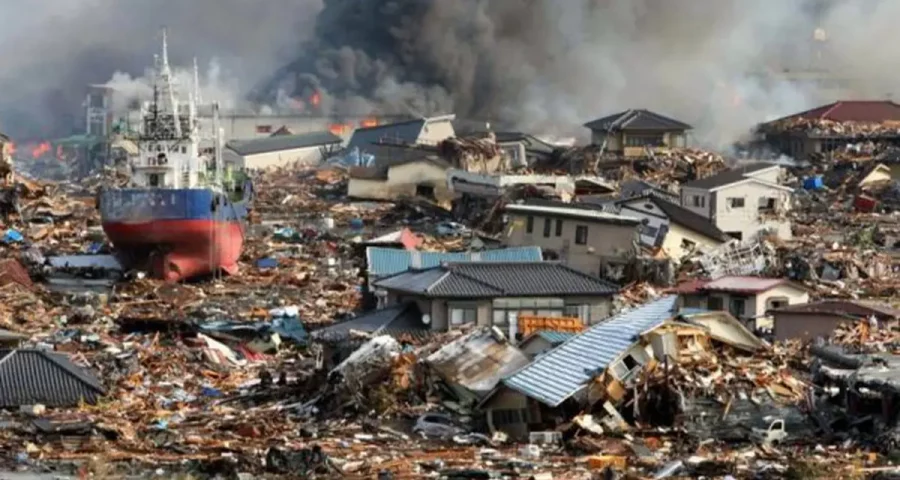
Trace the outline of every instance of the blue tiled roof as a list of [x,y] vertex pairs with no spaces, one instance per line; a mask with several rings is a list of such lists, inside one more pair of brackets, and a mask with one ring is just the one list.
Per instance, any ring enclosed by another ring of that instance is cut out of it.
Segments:
[[596,325],[536,359],[530,364],[503,381],[507,386],[551,407],[556,407],[574,394],[585,384],[634,344],[638,334],[661,324],[673,316],[677,296],[670,295],[617,315],[606,322]]
[[544,339],[545,340],[554,345],[562,344],[572,338],[577,334],[569,332],[562,332],[545,330],[541,330],[534,333],[534,335]]
[[368,247],[366,251],[368,264],[368,270],[370,277],[381,277],[398,273],[411,269],[425,269],[438,266],[444,262],[461,262],[480,261],[499,262],[510,261],[533,262],[542,260],[542,253],[540,247],[534,246],[530,246],[473,252],[460,252],[456,253],[438,252],[425,252],[379,247]]

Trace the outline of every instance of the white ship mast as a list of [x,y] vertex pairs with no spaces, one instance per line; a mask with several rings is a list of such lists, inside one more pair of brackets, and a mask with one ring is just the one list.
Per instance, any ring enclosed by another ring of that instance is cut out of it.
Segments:
[[163,29],[162,36],[161,54],[154,57],[156,73],[154,77],[153,96],[152,101],[144,104],[141,110],[142,122],[138,156],[132,160],[132,184],[139,187],[162,188],[196,188],[201,186],[202,176],[205,166],[199,155],[199,128],[197,117],[195,99],[199,94],[199,82],[195,75],[194,91],[189,94],[187,105],[180,104],[178,97],[176,84],[169,64],[167,31]]

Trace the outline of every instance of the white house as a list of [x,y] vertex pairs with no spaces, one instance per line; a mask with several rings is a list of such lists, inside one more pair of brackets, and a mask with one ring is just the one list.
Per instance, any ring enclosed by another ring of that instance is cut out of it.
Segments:
[[229,142],[223,154],[227,163],[233,162],[235,167],[251,169],[264,169],[298,163],[309,165],[317,165],[324,160],[328,152],[338,150],[343,140],[333,133],[325,131],[293,135],[274,135],[266,138]]
[[764,231],[774,233],[780,238],[791,239],[791,226],[785,215],[790,208],[791,195],[792,189],[779,183],[783,170],[777,165],[766,163],[754,163],[741,166],[712,176],[686,183],[681,188],[681,205],[685,208],[709,219],[721,230],[734,238],[741,240],[752,238]]
[[364,153],[370,145],[384,143],[413,145],[417,144],[434,145],[445,139],[455,136],[455,131],[452,123],[455,118],[454,114],[412,120],[363,128],[356,128],[347,145],[348,151],[357,148]]
[[680,260],[693,252],[711,250],[731,239],[708,219],[687,209],[654,195],[645,195],[616,202],[622,215],[636,218],[642,221],[640,240],[642,244],[648,247],[659,247],[669,258]]

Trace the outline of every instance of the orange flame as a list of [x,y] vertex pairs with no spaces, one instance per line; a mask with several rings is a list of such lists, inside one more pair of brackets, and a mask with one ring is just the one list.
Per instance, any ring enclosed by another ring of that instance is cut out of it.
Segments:
[[366,118],[361,121],[360,124],[361,127],[366,128],[373,127],[378,125],[378,120],[375,118]]
[[34,147],[31,152],[33,158],[38,158],[51,151],[51,147],[49,142],[42,142]]
[[336,135],[342,135],[352,128],[352,126],[347,124],[336,123],[329,125],[329,131]]
[[321,99],[319,92],[314,92],[310,98],[310,103],[314,106],[319,106]]

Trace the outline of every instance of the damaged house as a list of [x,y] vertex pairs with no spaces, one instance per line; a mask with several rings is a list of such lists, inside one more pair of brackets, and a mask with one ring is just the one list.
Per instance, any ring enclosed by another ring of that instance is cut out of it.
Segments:
[[356,128],[346,146],[348,152],[357,149],[362,153],[369,153],[374,154],[372,145],[388,143],[411,145],[436,145],[441,141],[455,136],[455,131],[452,123],[455,118],[453,114],[423,118],[400,122],[384,124],[368,127]]
[[764,234],[773,234],[783,239],[791,239],[791,224],[784,214],[790,209],[792,189],[780,184],[784,169],[777,165],[768,163],[753,163],[743,165],[708,177],[688,182],[681,186],[681,206],[712,221],[718,229],[738,240],[750,240]]
[[895,143],[900,139],[900,105],[890,100],[878,101],[856,101],[842,100],[762,124],[757,128],[767,144],[784,154],[797,159],[808,159],[813,155],[826,154],[844,148],[849,144],[862,141],[884,142]]
[[422,153],[419,157],[393,163],[387,166],[354,167],[350,169],[350,177],[347,193],[348,197],[357,199],[390,200],[418,197],[433,201],[448,208],[453,198],[447,184],[447,172],[450,168],[450,164],[440,158]]
[[679,305],[684,308],[701,309],[713,311],[727,311],[737,318],[748,321],[753,320],[759,327],[769,323],[768,312],[794,305],[805,304],[809,302],[809,291],[802,285],[783,278],[768,278],[749,276],[724,276],[711,281],[699,280],[684,282],[669,291],[680,295]]
[[649,151],[659,148],[670,148],[685,147],[687,143],[687,132],[693,128],[685,123],[645,109],[631,109],[594,120],[583,125],[591,131],[591,144],[603,146],[603,151],[630,157],[646,157]]
[[873,318],[880,328],[895,329],[900,325],[900,311],[888,305],[876,302],[847,300],[828,300],[819,302],[789,305],[769,311],[773,319],[773,330],[775,340],[789,340],[793,339],[810,340],[820,337],[829,338],[839,326],[847,323],[854,324],[861,321],[868,321]]
[[93,404],[105,394],[105,389],[93,375],[75,364],[66,355],[50,351],[27,349],[0,350],[0,408],[16,408],[22,406],[39,404],[51,407],[73,407],[82,403]]
[[709,251],[729,241],[730,237],[720,230],[708,219],[682,207],[657,196],[647,195],[617,202],[622,215],[634,217],[642,221],[640,228],[640,240],[642,245],[649,248],[659,248],[671,259],[678,261],[697,251]]
[[578,318],[583,325],[594,324],[608,317],[612,310],[613,296],[620,290],[617,286],[555,262],[464,262],[460,263],[444,263],[437,267],[425,269],[414,269],[382,278],[374,282],[374,286],[385,291],[387,306],[414,301],[422,313],[422,322],[433,330],[444,331],[471,324],[496,327],[511,339],[519,338],[519,323],[525,316]]
[[[228,143],[223,154],[228,168],[243,169],[259,170],[269,168],[284,167],[296,163],[313,166],[320,164],[340,148],[342,141],[340,137],[330,132],[313,132],[296,135],[274,135],[269,137],[249,140],[236,140]],[[235,158],[234,162],[227,162],[228,158]]]
[[638,230],[641,220],[628,216],[608,212],[598,207],[582,204],[546,203],[533,201],[528,203],[508,204],[505,208],[507,222],[503,235],[504,244],[511,246],[537,245],[541,247],[547,258],[556,259],[577,270],[595,276],[608,277],[606,270],[611,266],[622,266],[637,255]]
[[606,424],[619,425],[625,423],[617,409],[643,371],[661,362],[674,361],[707,351],[710,339],[752,353],[765,345],[734,318],[721,312],[696,322],[677,316],[677,297],[666,296],[617,315],[574,336],[556,348],[536,357],[531,363],[505,379],[479,406],[484,411],[489,428],[493,431],[502,431],[514,438],[522,438],[535,429],[554,429],[580,412],[587,410],[601,411]]

